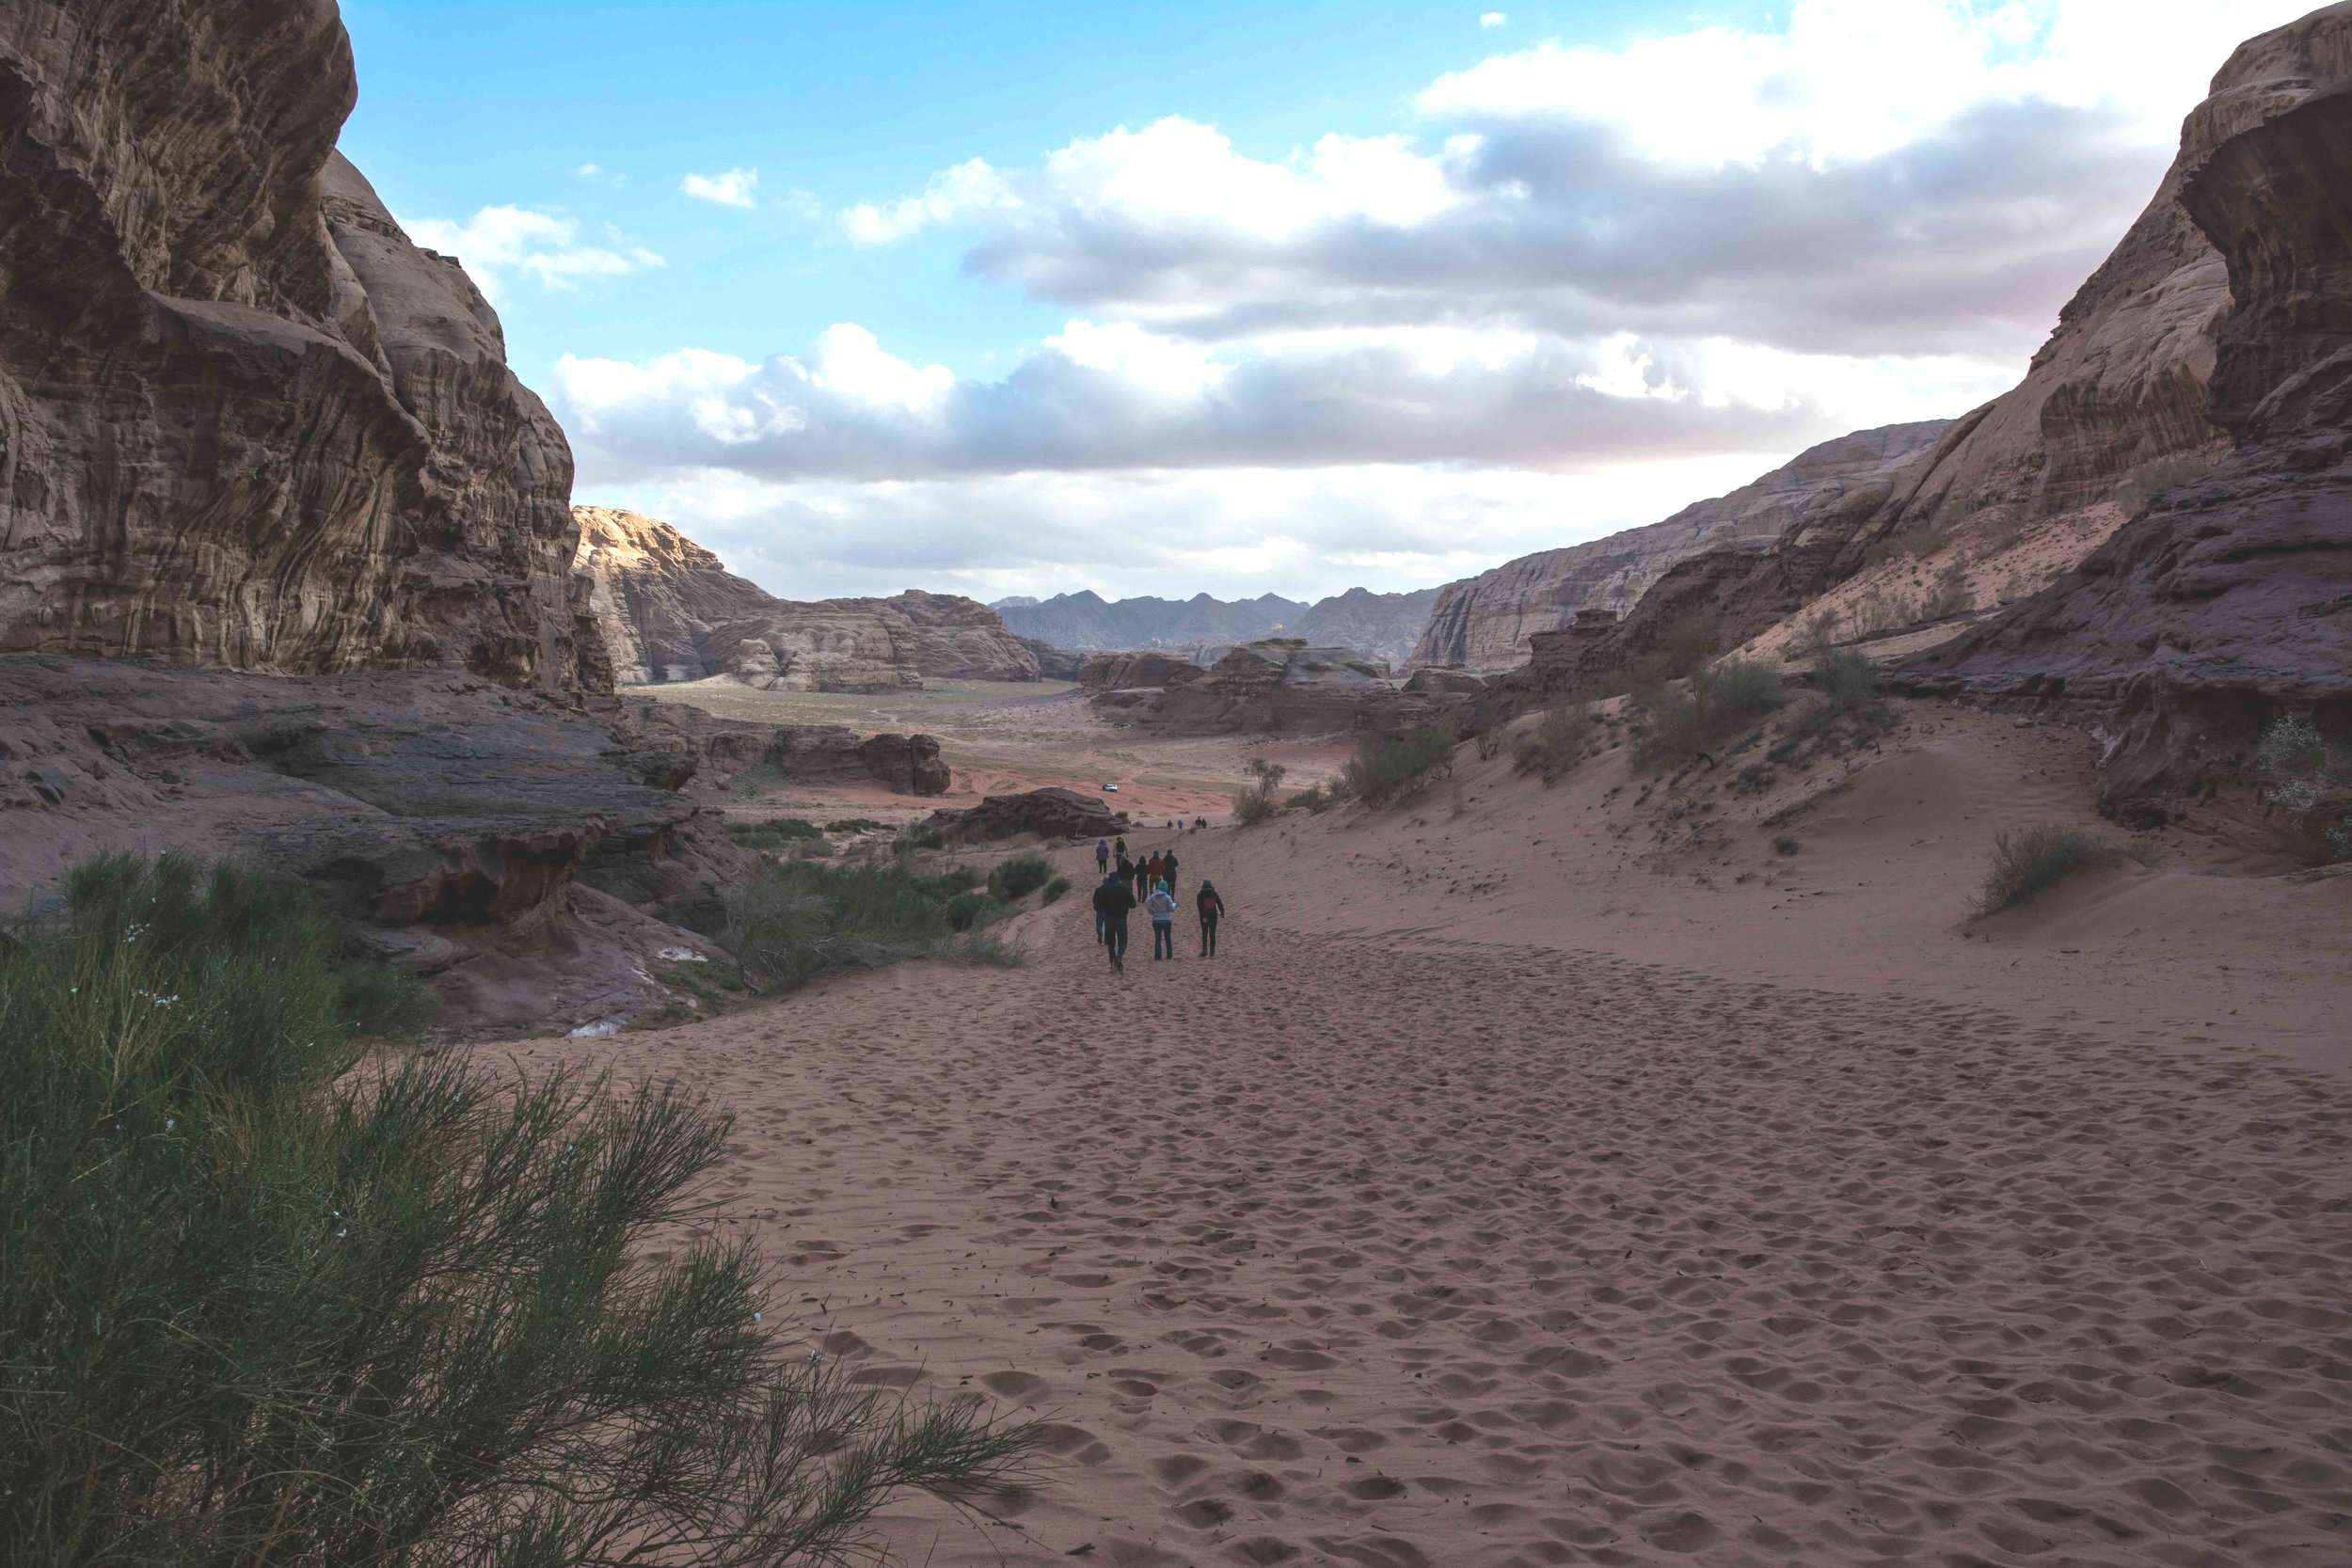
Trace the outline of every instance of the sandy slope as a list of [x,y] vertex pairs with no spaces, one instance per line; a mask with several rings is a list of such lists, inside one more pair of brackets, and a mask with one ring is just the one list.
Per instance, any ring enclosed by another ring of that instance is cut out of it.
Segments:
[[[893,1519],[894,1544],[914,1562],[1333,1563],[2328,1563],[2352,1560],[2352,1171],[2344,1157],[2352,1085],[2153,1020],[2233,1000],[2189,995],[2281,919],[2325,954],[2271,976],[2281,1018],[2341,1003],[2317,971],[2339,956],[2347,886],[2245,892],[2189,870],[2114,877],[1983,941],[1952,928],[1978,845],[2003,815],[2078,798],[2032,734],[2003,754],[1937,728],[1804,810],[1795,865],[1756,869],[1746,829],[1716,844],[1646,843],[1606,800],[1608,763],[1549,793],[1490,771],[1413,812],[1186,837],[1186,878],[1213,874],[1234,906],[1223,957],[1103,972],[1079,898],[1024,919],[1030,966],[1007,973],[907,968],[672,1033],[519,1047],[541,1062],[589,1051],[702,1087],[740,1118],[724,1190],[787,1279],[804,1331],[882,1387],[978,1391],[1051,1421],[1045,1487],[980,1527],[916,1507]],[[2130,923],[2225,898],[2200,971],[2183,971]],[[2079,961],[2095,945],[2122,968],[2104,983]],[[1988,798],[1966,768],[1999,768],[2005,790]]]

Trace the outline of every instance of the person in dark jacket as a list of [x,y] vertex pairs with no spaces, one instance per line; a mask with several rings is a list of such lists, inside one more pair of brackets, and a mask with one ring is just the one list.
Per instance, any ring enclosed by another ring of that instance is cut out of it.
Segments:
[[1222,901],[1212,881],[1204,879],[1197,895],[1196,906],[1200,927],[1201,957],[1210,957],[1216,954],[1217,925],[1224,912]]
[[1098,864],[1098,876],[1108,876],[1112,855],[1108,840],[1099,839],[1095,848]]
[[1137,906],[1130,884],[1120,877],[1104,879],[1094,895],[1094,907],[1104,929],[1104,944],[1108,948],[1111,966],[1115,972],[1123,973],[1123,959],[1128,939],[1128,914]]
[[1161,877],[1171,894],[1176,893],[1178,888],[1177,875],[1178,867],[1178,856],[1171,847],[1163,852],[1161,859]]

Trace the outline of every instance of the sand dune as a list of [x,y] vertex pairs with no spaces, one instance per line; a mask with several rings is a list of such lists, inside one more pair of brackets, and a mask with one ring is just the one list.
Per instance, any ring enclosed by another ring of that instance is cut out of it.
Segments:
[[[777,1261],[793,1328],[881,1387],[978,1392],[1051,1423],[1042,1487],[977,1524],[922,1506],[892,1517],[892,1544],[912,1562],[1495,1564],[1700,1562],[2317,1564],[2352,1560],[2351,1193],[2344,1084],[2244,1051],[2048,1022],[2056,997],[2018,990],[2006,1006],[1859,982],[1757,984],[1690,962],[1636,962],[1574,942],[1607,889],[1530,891],[1542,867],[1519,852],[1502,887],[1465,893],[1490,845],[1470,805],[1453,833],[1418,835],[1466,863],[1415,879],[1413,819],[1186,838],[1186,879],[1209,872],[1232,900],[1224,955],[1103,973],[1077,897],[1022,923],[1031,964],[1010,973],[905,968],[681,1031],[510,1048],[538,1062],[600,1052],[627,1071],[680,1075],[739,1116],[729,1210]],[[1566,786],[1518,810],[1576,810]]]

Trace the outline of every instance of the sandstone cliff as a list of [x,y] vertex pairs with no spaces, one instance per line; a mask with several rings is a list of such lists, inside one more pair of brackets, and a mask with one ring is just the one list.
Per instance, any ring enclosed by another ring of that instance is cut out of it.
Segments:
[[968,598],[913,591],[890,597],[786,601],[726,571],[718,557],[660,520],[612,508],[574,507],[580,530],[576,563],[584,578],[596,635],[623,684],[643,684],[694,680],[723,673],[765,689],[848,692],[919,688],[924,677],[1014,681],[1075,677],[1079,657],[1011,634],[991,610]]
[[598,645],[580,641],[571,578],[570,451],[545,407],[507,370],[498,319],[454,262],[413,246],[333,145],[357,91],[348,41],[332,5],[314,0],[24,0],[0,8],[0,646],[292,672],[453,663],[508,685],[609,686]]
[[1946,421],[1926,421],[1854,433],[1811,448],[1788,464],[1724,496],[1694,503],[1661,522],[1577,546],[1519,558],[1478,577],[1447,584],[1438,594],[1427,626],[1412,655],[1413,663],[1499,673],[1528,661],[1532,636],[1568,625],[1580,610],[1597,610],[1623,616],[1671,566],[1708,550],[1758,553],[1789,533],[1860,505],[1874,509],[1889,499],[1901,477],[1946,431]]
[[2201,153],[2179,184],[2180,203],[2224,260],[2233,306],[2221,329],[2204,412],[2235,443],[2230,457],[2205,477],[2164,495],[2058,584],[1916,661],[1915,687],[2031,701],[2107,726],[2106,804],[2125,817],[2154,817],[2194,797],[2215,771],[2243,765],[2265,722],[2283,709],[2311,715],[2333,741],[2352,738],[2352,6],[2335,6],[2241,46],[2217,80],[2217,98],[2192,117],[2185,143]]
[[1931,530],[1961,537],[2077,511],[2122,492],[2139,476],[2195,474],[2226,453],[2233,435],[2207,399],[2219,338],[2232,316],[2233,277],[2213,236],[2194,215],[2186,189],[2216,152],[2344,73],[2352,56],[2352,8],[2338,4],[2241,45],[2214,77],[2209,97],[2185,119],[2180,151],[2149,206],[2067,306],[2018,387],[1951,424],[1925,462],[1906,472],[1883,505],[1805,519],[1760,553],[1696,555],[1668,571],[1607,637],[1565,634],[1535,640],[1528,685],[1551,692],[1587,685],[1649,651],[1668,629],[1693,619],[1708,624],[1719,647],[1738,646],[1862,569],[1870,546],[1900,531]]
[[1110,718],[1172,736],[1249,733],[1325,734],[1395,731],[1428,722],[1449,722],[1468,713],[1475,698],[1469,690],[1433,690],[1426,682],[1411,689],[1388,676],[1386,665],[1345,648],[1313,647],[1297,639],[1267,639],[1236,647],[1199,678],[1176,680],[1160,689],[1130,689],[1100,690],[1094,698],[1096,709]]

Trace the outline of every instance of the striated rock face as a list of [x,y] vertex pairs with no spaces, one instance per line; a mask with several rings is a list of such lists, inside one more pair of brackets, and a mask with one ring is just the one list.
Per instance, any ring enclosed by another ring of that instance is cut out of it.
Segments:
[[313,0],[26,0],[0,8],[0,646],[293,673],[451,663],[508,685],[562,689],[610,685],[600,648],[578,641],[585,605],[573,600],[569,448],[542,404],[507,371],[498,320],[454,262],[413,246],[333,145],[357,89],[348,43],[333,6]]
[[1079,672],[1078,682],[1091,691],[1165,688],[1200,679],[1207,673],[1204,667],[1170,653],[1147,650],[1128,652],[1097,654],[1087,657]]
[[1534,636],[1567,626],[1581,610],[1599,610],[1622,616],[1675,565],[1708,551],[1763,553],[1790,534],[1819,528],[1824,519],[1880,509],[1947,428],[1945,421],[1925,421],[1854,433],[1806,450],[1790,463],[1725,496],[1695,503],[1664,521],[1578,546],[1524,557],[1439,590],[1427,628],[1412,654],[1413,663],[1500,673],[1529,661]]
[[[2227,451],[2232,433],[2206,394],[2232,311],[2234,277],[2187,193],[2221,148],[2307,98],[2352,67],[2352,8],[2337,4],[2241,45],[2214,77],[2210,97],[2185,119],[2180,152],[2150,205],[2068,305],[2019,387],[1951,424],[1926,461],[1899,476],[1884,505],[1836,511],[1790,530],[1765,550],[1744,557],[1694,556],[1665,574],[1608,640],[1555,639],[1534,683],[1550,689],[1571,689],[1643,656],[1675,625],[1694,618],[1708,623],[1721,648],[1742,642],[1862,569],[1869,546],[1901,529],[1975,531],[2060,515],[2112,496],[2136,475],[2194,473]],[[1570,669],[1558,656],[1575,642],[1581,663]]]
[[919,689],[923,676],[1030,682],[1049,673],[1074,679],[1078,658],[1009,633],[994,612],[969,598],[912,591],[888,598],[834,599],[808,603],[782,600],[726,571],[717,556],[660,520],[619,509],[574,507],[580,531],[577,557],[596,637],[623,684],[654,684],[728,674],[761,689],[852,692]]
[[1157,693],[1113,689],[1097,693],[1096,707],[1106,715],[1167,734],[1200,735],[1264,732],[1320,734],[1390,731],[1450,720],[1469,710],[1469,694],[1423,689],[1408,692],[1388,676],[1386,667],[1346,648],[1313,648],[1295,639],[1269,639],[1238,646],[1200,678],[1175,684]]
[[1048,839],[1078,840],[1111,837],[1120,831],[1109,808],[1101,800],[1063,787],[1046,787],[1010,795],[985,797],[977,807],[935,811],[926,824],[958,842],[976,843],[1029,834]]
[[2233,307],[2220,331],[2205,412],[2235,442],[2232,455],[2203,479],[2165,495],[2056,585],[1915,661],[1906,677],[1914,687],[2044,703],[2107,726],[2106,807],[2133,820],[2161,816],[2195,796],[2214,771],[2243,766],[2266,721],[2282,709],[2309,713],[2335,742],[2352,738],[2352,6],[2337,6],[2241,47],[2222,74],[2247,84],[2208,124],[2217,139],[2182,182],[2180,201],[2225,260]]

